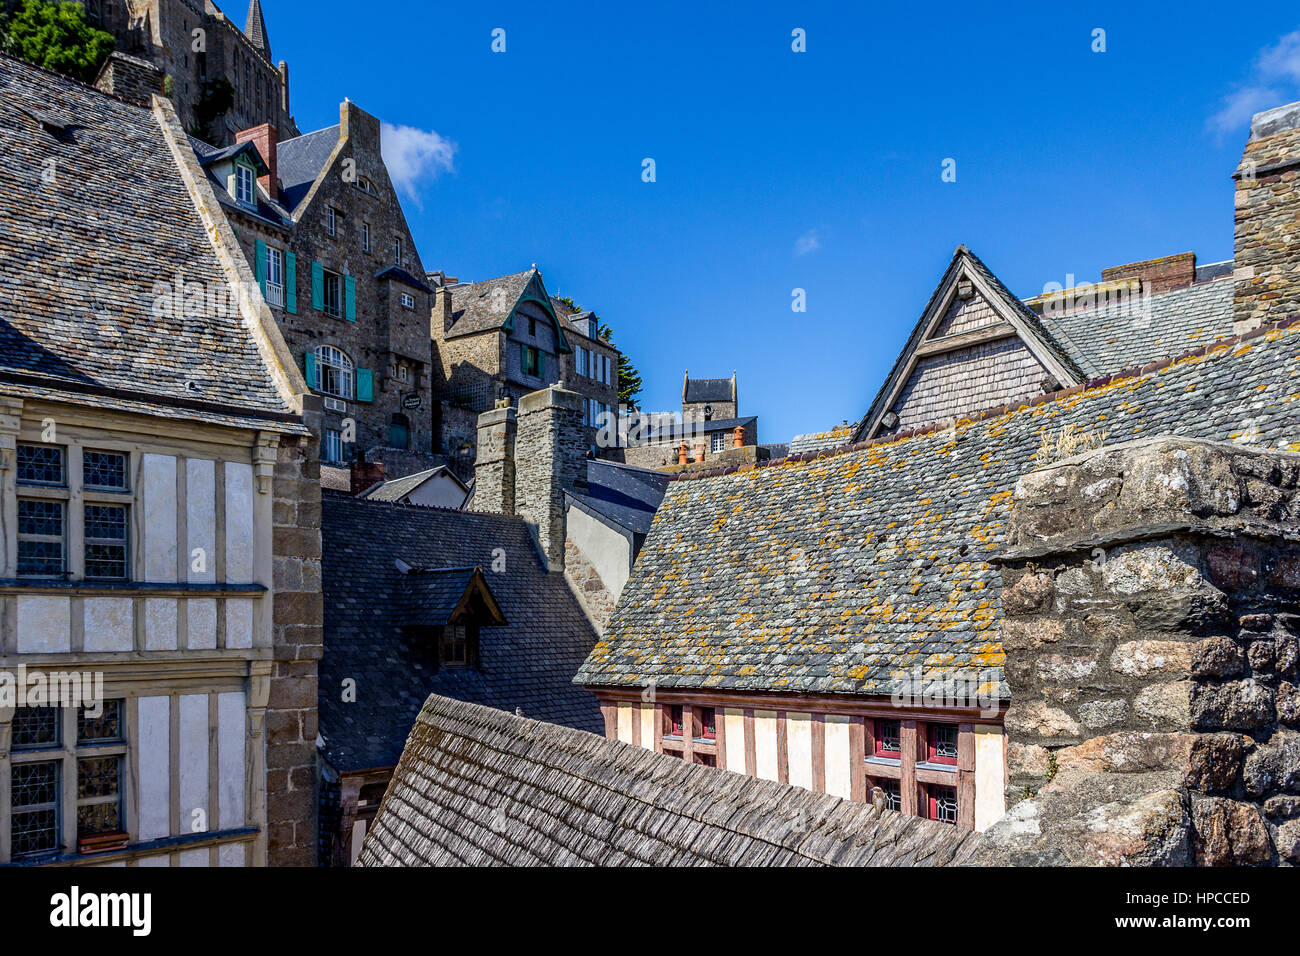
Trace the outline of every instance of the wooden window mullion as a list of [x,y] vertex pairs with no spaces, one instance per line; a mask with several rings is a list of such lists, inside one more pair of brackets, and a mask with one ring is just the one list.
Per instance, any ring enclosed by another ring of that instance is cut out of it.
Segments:
[[900,788],[902,805],[901,810],[904,814],[919,815],[918,802],[920,798],[916,776],[916,768],[918,749],[922,742],[918,733],[918,722],[913,719],[901,720]]

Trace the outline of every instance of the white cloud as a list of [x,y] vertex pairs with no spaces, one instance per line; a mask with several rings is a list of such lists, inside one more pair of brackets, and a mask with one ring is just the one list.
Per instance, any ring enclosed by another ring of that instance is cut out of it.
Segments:
[[436,132],[385,122],[382,126],[382,154],[390,177],[397,190],[418,201],[418,189],[425,182],[453,169],[453,159],[458,145]]
[[1263,50],[1257,57],[1249,78],[1235,90],[1224,97],[1218,110],[1208,121],[1207,126],[1218,135],[1223,136],[1247,124],[1255,113],[1288,102],[1300,87],[1300,29],[1284,36],[1275,44]]
[[794,256],[800,257],[816,251],[820,249],[822,244],[820,232],[818,229],[814,228],[805,233],[796,240],[794,248]]

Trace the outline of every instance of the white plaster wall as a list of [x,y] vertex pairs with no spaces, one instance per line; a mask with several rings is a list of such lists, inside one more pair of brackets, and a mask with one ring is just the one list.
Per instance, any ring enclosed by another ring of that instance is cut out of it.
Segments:
[[170,855],[165,854],[145,857],[138,859],[137,866],[142,867],[171,867],[171,859]]
[[723,711],[723,717],[725,724],[726,761],[727,769],[741,773],[746,773],[745,754],[745,734],[744,713],[742,709],[728,708]]
[[566,513],[566,536],[593,567],[612,597],[617,600],[629,576],[632,562],[631,545],[627,538],[575,507],[569,507]]
[[206,829],[211,829],[209,790],[209,695],[205,694],[182,695],[179,699],[179,808],[182,833],[200,832],[195,829],[195,810],[202,810],[201,821]]
[[177,646],[178,614],[177,600],[168,598],[148,598],[145,602],[145,650],[175,650]]
[[464,504],[466,495],[462,487],[452,477],[442,474],[424,482],[406,497],[411,503],[428,506],[458,509]]
[[129,598],[86,598],[84,602],[84,648],[86,652],[121,652],[134,650],[134,602]]
[[753,723],[755,738],[756,776],[770,780],[778,780],[777,721],[777,711],[755,710]]
[[139,839],[145,841],[170,836],[170,734],[169,697],[139,697],[137,719],[139,740],[138,747],[139,783],[138,787]]
[[219,866],[223,868],[230,867],[246,867],[246,845],[242,843],[237,844],[229,844],[221,846],[218,851]]
[[17,649],[19,653],[36,654],[67,653],[70,649],[70,598],[51,596],[19,595],[17,599]]
[[187,604],[188,616],[188,627],[187,632],[189,649],[212,649],[216,647],[217,603],[215,599],[190,599]]
[[[216,488],[215,461],[203,459],[186,459],[186,510],[187,547],[185,562],[189,581],[203,583],[216,582]],[[203,549],[202,571],[195,571],[194,549]]]
[[825,774],[826,792],[848,799],[852,796],[851,783],[852,777],[849,718],[843,715],[827,715],[825,719]]
[[248,599],[227,599],[226,604],[226,634],[225,647],[235,649],[245,649],[253,647],[253,601]]
[[226,582],[247,583],[254,581],[255,540],[254,532],[253,470],[250,463],[225,462],[225,476]]
[[143,510],[143,545],[145,560],[145,579],[151,582],[173,582],[177,580],[177,469],[175,457],[155,454],[144,454],[143,460],[142,500]]
[[1005,763],[1004,752],[1005,740],[1002,728],[996,725],[978,725],[974,725],[975,762],[975,830],[980,833],[1001,818],[1005,812]]
[[811,790],[813,787],[812,714],[790,711],[787,715],[787,748],[789,764],[788,775],[789,783]]
[[223,829],[244,826],[246,821],[245,765],[246,737],[246,714],[245,693],[238,691],[218,694],[218,779],[219,813],[218,828]]
[[182,867],[208,867],[210,858],[210,851],[206,848],[201,848],[192,850],[185,851],[178,854],[178,865]]
[[641,703],[639,707],[639,712],[637,718],[641,721],[640,740],[642,746],[653,750],[656,743],[657,730],[655,724],[655,709],[653,704]]
[[618,703],[616,714],[616,732],[618,740],[625,743],[632,743],[633,704],[627,703]]

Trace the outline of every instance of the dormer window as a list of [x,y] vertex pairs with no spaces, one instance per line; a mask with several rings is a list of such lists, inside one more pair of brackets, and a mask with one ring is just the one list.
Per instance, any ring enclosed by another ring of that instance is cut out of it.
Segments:
[[253,169],[238,162],[235,166],[235,198],[239,204],[249,208],[256,209],[256,175]]

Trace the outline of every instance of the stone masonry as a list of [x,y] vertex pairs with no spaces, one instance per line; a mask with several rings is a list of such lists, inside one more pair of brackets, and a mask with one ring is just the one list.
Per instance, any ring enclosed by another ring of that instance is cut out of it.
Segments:
[[1300,103],[1294,103],[1255,115],[1249,140],[1235,175],[1235,329],[1238,334],[1300,313]]
[[517,415],[514,407],[498,407],[479,416],[477,451],[475,470],[474,510],[490,513],[514,514],[516,502],[516,449]]
[[519,400],[519,421],[516,445],[516,510],[530,523],[550,570],[563,570],[565,551],[565,490],[572,491],[585,479],[586,444],[582,424],[582,395],[553,386],[526,395]]
[[1297,692],[1300,620],[1300,455],[1170,438],[1107,447],[1058,462],[1024,476],[1018,483],[1003,562],[1002,637],[1012,704],[1005,721],[1008,734],[1009,812],[984,837],[978,859],[982,863],[1028,865],[1268,865],[1300,863],[1300,696]]

